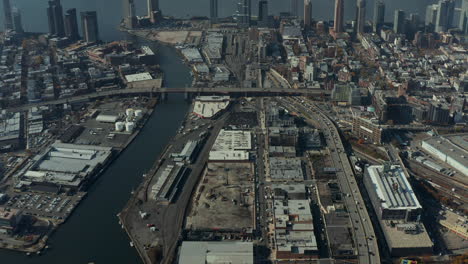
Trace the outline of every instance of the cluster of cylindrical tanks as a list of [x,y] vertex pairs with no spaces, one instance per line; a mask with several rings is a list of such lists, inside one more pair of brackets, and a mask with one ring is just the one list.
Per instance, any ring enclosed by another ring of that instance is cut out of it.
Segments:
[[136,125],[135,121],[136,121],[140,120],[143,116],[143,111],[141,110],[135,110],[131,108],[127,108],[125,112],[126,116],[125,122],[121,122],[121,121],[115,123],[115,131],[120,132],[122,132],[125,128],[125,131],[130,133],[134,130]]

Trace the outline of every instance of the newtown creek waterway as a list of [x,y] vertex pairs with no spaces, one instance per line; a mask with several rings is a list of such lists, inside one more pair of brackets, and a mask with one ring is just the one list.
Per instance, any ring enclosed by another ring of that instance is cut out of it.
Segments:
[[[46,250],[42,256],[27,256],[23,253],[4,250],[0,250],[0,264],[85,264],[91,262],[98,264],[136,264],[142,263],[135,249],[130,247],[128,236],[118,223],[117,215],[129,199],[131,191],[140,184],[144,173],[149,170],[166,145],[175,134],[186,114],[189,106],[182,95],[170,95],[167,101],[159,103],[146,124],[134,141],[116,159],[93,185],[89,190],[88,196],[80,204],[66,223],[59,227],[49,240],[50,250]],[[192,80],[189,70],[179,58],[175,50],[166,46],[158,45],[154,47],[157,52],[157,60],[165,74],[165,87],[184,87],[190,85]]]

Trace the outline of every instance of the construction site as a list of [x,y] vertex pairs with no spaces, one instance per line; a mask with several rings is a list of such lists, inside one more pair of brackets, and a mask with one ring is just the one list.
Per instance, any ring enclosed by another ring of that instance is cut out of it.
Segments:
[[208,164],[194,197],[192,206],[186,224],[186,229],[197,231],[220,231],[240,233],[251,233],[254,226],[254,212],[253,169],[253,164],[249,163],[208,163]]

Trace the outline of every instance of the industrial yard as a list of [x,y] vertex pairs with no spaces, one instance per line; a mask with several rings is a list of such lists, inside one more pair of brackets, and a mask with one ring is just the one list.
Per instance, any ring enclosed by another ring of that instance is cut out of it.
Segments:
[[241,231],[250,233],[254,226],[254,204],[253,165],[249,163],[209,163],[202,177],[195,193],[191,210],[186,221],[186,229],[191,230],[220,230],[237,232]]
[[[2,247],[29,252],[39,251],[46,246],[48,234],[52,232],[61,224],[65,222],[75,209],[86,196],[89,187],[115,158],[134,138],[152,111],[148,108],[154,104],[154,100],[147,98],[134,98],[130,99],[111,99],[78,105],[68,106],[61,112],[48,108],[42,108],[30,111],[30,115],[36,120],[40,120],[41,127],[36,126],[34,132],[27,135],[29,154],[8,155],[2,154],[8,163],[6,176],[2,180],[2,190],[0,194],[1,209],[11,216],[15,217],[15,221],[2,222],[0,229],[6,230],[0,237],[4,242]],[[32,132],[33,127],[29,125],[28,130]],[[21,142],[14,148],[21,147]],[[23,115],[16,115],[19,119]],[[37,133],[36,130],[45,133]],[[72,109],[76,112],[71,113]]]

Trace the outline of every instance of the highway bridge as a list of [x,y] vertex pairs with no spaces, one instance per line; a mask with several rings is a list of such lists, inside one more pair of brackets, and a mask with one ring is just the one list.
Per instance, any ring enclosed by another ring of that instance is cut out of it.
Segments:
[[169,94],[185,94],[187,99],[197,95],[219,95],[242,96],[329,96],[331,91],[319,89],[301,89],[279,88],[261,88],[223,87],[197,88],[193,87],[185,88],[169,88],[147,87],[137,88],[115,89],[97,92],[83,95],[79,95],[66,98],[62,98],[48,101],[33,103],[17,107],[9,108],[8,111],[12,112],[23,111],[32,107],[67,104],[91,101],[95,99],[116,96],[132,96],[148,94],[153,95],[160,95],[163,99]]

